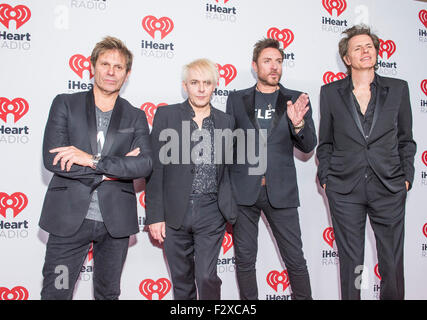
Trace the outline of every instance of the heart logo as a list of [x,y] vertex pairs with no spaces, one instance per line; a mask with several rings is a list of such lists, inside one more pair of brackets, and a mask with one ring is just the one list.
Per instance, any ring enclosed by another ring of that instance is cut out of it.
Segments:
[[278,28],[272,27],[267,32],[267,37],[270,38],[275,39],[282,43],[283,45],[283,50],[289,46],[293,41],[294,40],[294,36],[293,32],[289,29],[285,29],[279,30]]
[[427,237],[427,222],[425,225],[424,223],[423,229],[424,230],[422,230],[425,237]]
[[83,71],[88,70],[90,75],[90,79],[94,76],[91,69],[91,65],[90,56],[88,57],[87,58],[80,54],[74,54],[69,60],[69,65],[72,71],[73,70],[82,80],[83,78]]
[[168,105],[165,103],[161,103],[157,105],[154,104],[150,102],[146,102],[139,108],[145,112],[149,125],[152,126],[153,124],[155,112],[156,111],[158,107]]
[[140,283],[139,290],[142,295],[149,300],[153,300],[153,294],[157,292],[159,300],[162,300],[166,294],[170,291],[171,287],[171,281],[165,278],[161,278],[156,281],[155,281],[151,279],[146,279],[144,280]]
[[[229,64],[222,66],[220,64],[216,64],[219,73],[219,77],[225,79],[225,86],[227,86],[230,82],[236,78],[237,74],[237,70],[233,65]],[[219,85],[219,80],[218,83]]]
[[170,18],[166,17],[162,17],[159,19],[151,15],[144,17],[142,21],[142,26],[145,31],[154,39],[155,39],[155,33],[156,31],[160,31],[162,40],[165,37],[172,31],[174,27],[174,23],[173,22]]
[[424,151],[422,155],[422,161],[427,167],[427,151]]
[[333,9],[335,9],[337,13],[337,18],[347,7],[347,5],[345,0],[322,0],[323,7],[324,7],[332,17],[333,13]]
[[380,276],[378,264],[376,264],[374,268],[374,272],[375,274],[378,278],[379,279],[381,280],[381,274]]
[[[225,4],[230,0],[224,0],[224,4]],[[219,3],[219,0],[216,0],[217,3]]]
[[323,237],[326,243],[332,248],[333,248],[333,243],[335,239],[334,232],[332,227],[329,227],[325,229],[323,233]]
[[9,29],[9,22],[13,19],[16,23],[16,29],[18,29],[24,24],[31,18],[31,12],[29,8],[23,5],[18,5],[14,7],[9,6],[11,5],[5,4],[0,4],[0,23],[2,23],[5,27]]
[[283,270],[283,271],[279,273],[278,271],[274,270],[270,272],[269,272],[266,279],[269,286],[273,288],[277,293],[278,291],[278,285],[281,284],[283,289],[282,292],[286,290],[289,285],[289,281],[288,274],[287,270]]
[[15,218],[18,214],[24,210],[28,203],[28,199],[26,195],[24,193],[18,192],[14,193],[9,196],[7,193],[1,192],[0,193],[0,215],[2,215],[5,219],[6,217],[6,213],[7,209],[12,209],[13,211],[13,218]]
[[0,97],[0,119],[1,119],[5,122],[7,122],[7,117],[10,113],[14,115],[14,123],[15,123],[20,119],[27,113],[29,109],[29,105],[27,101],[25,99],[21,98],[16,98],[11,101],[8,99],[4,97]]
[[25,287],[19,286],[17,286],[9,290],[8,288],[4,287],[0,287],[0,300],[28,300],[29,295],[28,291]]
[[427,29],[427,10],[421,10],[419,13],[419,18],[420,20]]
[[379,39],[380,43],[379,50],[379,56],[380,54],[381,58],[385,58],[384,57],[383,55],[385,51],[387,54],[387,59],[388,59],[393,55],[396,50],[396,45],[394,41],[390,40],[384,41],[381,39]]
[[233,239],[232,234],[231,234],[226,231],[224,235],[223,242],[222,241],[223,254],[227,254],[226,253],[233,245]]
[[139,201],[141,205],[144,209],[146,208],[145,199],[145,191],[142,191],[139,197]]
[[334,81],[338,80],[343,79],[347,76],[345,73],[341,72],[339,72],[336,74],[330,71],[327,71],[323,76],[323,80],[324,84],[327,84]]
[[427,79],[424,79],[421,83],[420,85],[421,89],[427,97]]

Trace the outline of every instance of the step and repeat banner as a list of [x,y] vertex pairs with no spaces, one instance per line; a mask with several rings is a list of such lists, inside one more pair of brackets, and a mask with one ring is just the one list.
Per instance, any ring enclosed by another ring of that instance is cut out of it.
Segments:
[[[41,150],[44,129],[52,100],[58,93],[70,93],[92,89],[93,80],[90,70],[90,54],[96,42],[108,34],[122,39],[135,56],[132,73],[120,94],[136,107],[145,110],[150,126],[157,106],[180,102],[186,98],[181,86],[181,70],[183,65],[197,58],[206,57],[217,63],[220,75],[219,84],[213,95],[212,104],[223,111],[230,91],[250,87],[257,81],[251,66],[252,49],[255,42],[263,37],[274,37],[282,43],[286,54],[283,66],[282,84],[289,88],[307,92],[310,96],[316,128],[319,122],[319,94],[321,85],[345,77],[345,70],[338,53],[338,43],[342,31],[354,24],[367,23],[381,39],[378,63],[380,75],[406,79],[409,83],[414,125],[414,137],[418,145],[415,161],[415,180],[407,200],[405,244],[406,299],[427,299],[427,211],[426,206],[427,184],[427,6],[425,2],[402,0],[315,0],[295,1],[273,0],[169,0],[147,1],[120,0],[4,0],[0,2],[0,299],[39,299],[42,282],[42,270],[48,234],[37,226],[45,193],[52,174],[43,167]],[[339,261],[326,196],[316,180],[317,163],[314,151],[308,155],[295,151],[301,206],[299,210],[305,256],[308,264],[314,299],[339,299]],[[134,182],[137,192],[140,232],[131,237],[128,255],[122,276],[122,299],[145,300],[172,299],[171,280],[163,250],[153,241],[144,227],[145,211],[145,184],[143,179]],[[259,249],[257,264],[259,298],[265,300],[290,300],[290,288],[286,269],[264,217],[260,222]],[[232,229],[228,228],[223,241],[217,267],[222,283],[222,298],[239,299],[236,277]],[[362,299],[379,299],[381,276],[378,272],[374,235],[368,222],[366,237],[365,266],[360,276],[362,280]],[[92,299],[93,258],[90,251],[75,289],[74,299]]]

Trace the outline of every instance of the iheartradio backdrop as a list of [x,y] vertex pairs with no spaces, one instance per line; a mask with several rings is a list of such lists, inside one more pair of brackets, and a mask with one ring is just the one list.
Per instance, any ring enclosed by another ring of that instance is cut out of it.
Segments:
[[[94,44],[108,34],[123,39],[135,56],[132,73],[121,94],[136,107],[146,111],[150,125],[157,105],[179,102],[186,98],[181,87],[181,66],[196,58],[205,57],[217,62],[221,77],[212,100],[213,105],[224,111],[229,91],[250,87],[256,82],[251,66],[251,56],[254,42],[266,36],[280,39],[285,49],[282,85],[307,92],[311,99],[316,129],[319,121],[319,91],[322,84],[345,77],[345,69],[336,50],[341,31],[354,24],[363,22],[371,26],[381,39],[378,74],[401,78],[409,82],[414,123],[414,135],[419,148],[415,160],[415,182],[407,200],[405,254],[406,299],[427,299],[427,214],[426,210],[427,178],[427,139],[425,134],[427,119],[427,4],[418,1],[396,0],[307,0],[303,2],[271,0],[189,0],[183,1],[82,0],[14,1],[0,2],[0,168],[0,252],[1,258],[0,299],[39,299],[47,234],[37,226],[44,196],[52,174],[43,168],[41,153],[43,133],[52,99],[59,93],[70,93],[92,88],[89,57]],[[317,165],[314,154],[306,155],[295,152],[301,203],[299,210],[305,255],[310,273],[314,299],[339,299],[338,257],[326,199],[316,180]],[[145,198],[143,181],[135,181],[141,231],[131,238],[128,256],[122,276],[122,299],[172,299],[171,284],[163,250],[152,242],[143,227]],[[290,299],[290,290],[286,268],[281,259],[264,217],[260,227],[257,273],[260,299]],[[238,299],[232,234],[230,228],[224,239],[218,262],[218,272],[223,282],[222,295],[223,299]],[[367,229],[362,299],[378,299],[380,290],[380,275],[377,270],[374,236],[368,222]],[[82,269],[75,293],[75,299],[92,299],[93,260],[90,253]]]

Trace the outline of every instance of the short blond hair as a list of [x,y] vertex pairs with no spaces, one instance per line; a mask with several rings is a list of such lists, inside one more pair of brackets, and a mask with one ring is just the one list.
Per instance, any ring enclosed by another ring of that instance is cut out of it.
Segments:
[[203,59],[197,59],[185,65],[184,65],[182,73],[182,81],[187,83],[189,70],[196,70],[200,72],[209,74],[214,84],[216,85],[219,79],[219,74],[218,70],[217,65],[210,60],[205,58],[201,58]]
[[124,57],[126,61],[126,70],[128,73],[131,69],[133,60],[133,55],[131,52],[120,39],[111,36],[107,36],[101,41],[96,44],[92,52],[91,57],[91,63],[94,68],[99,56],[105,52],[109,50],[118,50]]

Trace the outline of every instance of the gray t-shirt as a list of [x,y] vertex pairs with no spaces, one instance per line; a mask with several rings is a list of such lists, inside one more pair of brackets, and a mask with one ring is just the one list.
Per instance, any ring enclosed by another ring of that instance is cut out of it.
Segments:
[[270,93],[262,93],[256,90],[255,99],[255,115],[261,129],[266,129],[268,134],[269,132],[273,116],[275,112],[275,108],[278,96],[279,90],[274,91],[276,92]]
[[[97,134],[97,149],[98,154],[101,154],[111,117],[113,109],[107,112],[103,112],[96,106],[96,112]],[[87,215],[86,214],[86,219],[88,219],[102,222],[103,221],[99,206],[99,202],[97,192],[97,190],[94,190],[90,203]]]

